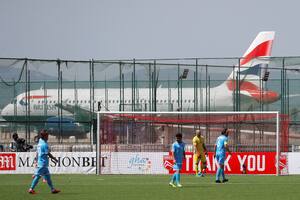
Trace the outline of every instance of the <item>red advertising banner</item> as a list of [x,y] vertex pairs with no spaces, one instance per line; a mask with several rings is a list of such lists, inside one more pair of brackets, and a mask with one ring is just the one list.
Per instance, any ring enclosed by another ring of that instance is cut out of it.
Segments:
[[16,154],[14,153],[0,153],[0,170],[16,170]]
[[[226,155],[225,166],[225,172],[228,174],[240,174],[244,173],[249,174],[276,174],[276,152],[235,152],[230,155],[228,154]],[[191,174],[195,172],[193,162],[193,152],[186,152],[185,161],[184,159],[181,173]],[[214,158],[212,152],[209,152],[207,158],[206,156],[207,162],[207,173],[215,173],[218,165],[216,160]],[[163,160],[164,166],[170,173],[174,172],[172,168],[173,164],[173,160],[172,160],[171,156],[165,156]],[[286,160],[281,158],[280,166],[286,166]],[[168,154],[171,155],[171,153]]]

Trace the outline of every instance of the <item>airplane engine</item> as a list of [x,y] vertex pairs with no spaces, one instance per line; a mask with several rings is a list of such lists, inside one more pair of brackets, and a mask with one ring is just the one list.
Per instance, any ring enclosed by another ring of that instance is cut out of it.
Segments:
[[82,139],[87,138],[87,129],[89,130],[88,126],[86,126],[80,123],[76,122],[74,118],[70,117],[61,117],[63,118],[57,117],[51,117],[47,119],[47,120],[44,127],[48,132],[51,135],[58,137],[68,138],[71,136],[75,136],[75,138]]

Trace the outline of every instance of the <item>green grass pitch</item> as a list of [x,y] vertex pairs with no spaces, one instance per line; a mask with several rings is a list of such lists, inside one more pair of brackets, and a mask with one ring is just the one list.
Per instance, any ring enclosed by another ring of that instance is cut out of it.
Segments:
[[214,183],[214,176],[198,177],[190,175],[182,175],[182,188],[173,188],[167,185],[171,177],[167,175],[103,175],[99,176],[95,175],[52,175],[52,179],[55,187],[63,191],[58,194],[51,194],[47,185],[40,180],[36,190],[39,194],[33,195],[26,193],[31,182],[31,175],[0,175],[0,199],[5,200],[49,199],[70,200],[97,200],[101,199],[106,200],[116,200],[120,199],[137,200],[141,200],[145,199],[150,200],[173,200],[182,199],[191,200],[195,199],[208,200],[212,199],[229,200],[300,200],[300,176],[254,176],[250,175],[242,176],[228,176],[230,182],[222,184],[218,184]]

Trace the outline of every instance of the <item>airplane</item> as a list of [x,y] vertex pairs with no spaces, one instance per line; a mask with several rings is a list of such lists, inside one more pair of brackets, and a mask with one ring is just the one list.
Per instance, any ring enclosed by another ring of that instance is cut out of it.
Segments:
[[[23,93],[16,96],[13,101],[4,107],[1,114],[4,119],[11,122],[24,122],[27,116],[26,112],[30,109],[30,120],[35,121],[43,121],[46,129],[53,130],[49,133],[55,136],[61,133],[58,129],[60,120],[65,122],[60,126],[64,137],[74,136],[79,138],[86,137],[86,133],[91,129],[77,122],[90,120],[91,113],[90,105],[94,105],[94,111],[98,110],[98,102],[100,102],[100,106],[102,110],[111,111],[119,111],[121,107],[121,103],[125,105],[132,105],[132,88],[124,88],[124,100],[120,103],[120,90],[117,88],[108,88],[106,94],[105,89],[94,89],[94,102],[90,103],[90,89],[62,89],[62,103],[58,102],[58,89],[40,89],[31,91],[27,94]],[[277,92],[269,90],[263,90],[260,86],[259,82],[261,75],[261,70],[266,68],[268,64],[268,60],[263,58],[270,56],[273,42],[275,36],[275,32],[271,31],[257,33],[258,34],[240,60],[240,63],[236,66],[227,79],[221,84],[209,90],[210,96],[206,98],[205,88],[200,88],[200,93],[199,101],[205,106],[207,98],[210,105],[210,111],[228,111],[232,110],[234,103],[233,97],[236,89],[236,77],[239,69],[239,85],[241,101],[241,109],[247,109],[251,107],[256,106],[260,103],[270,104],[278,100],[280,96]],[[173,111],[193,111],[194,103],[194,88],[184,88],[182,91],[182,107],[178,106],[178,88],[165,88],[157,87],[157,98],[156,103],[162,105],[156,111],[170,111],[170,104]],[[139,97],[135,103],[138,107],[139,111],[148,111],[150,102],[149,88],[138,88]],[[62,117],[58,117],[59,107],[62,112]],[[171,94],[171,99],[167,94]],[[126,107],[125,110],[132,107]]]

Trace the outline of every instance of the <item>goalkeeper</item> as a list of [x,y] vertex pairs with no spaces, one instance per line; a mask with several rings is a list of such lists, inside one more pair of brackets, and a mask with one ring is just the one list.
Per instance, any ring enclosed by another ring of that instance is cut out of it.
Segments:
[[[194,149],[194,151],[193,160],[196,173],[196,176],[199,177],[204,176],[205,171],[206,173],[207,163],[206,159],[207,151],[204,141],[204,137],[201,135],[201,131],[200,130],[196,130],[196,134],[193,139],[192,141]],[[198,169],[199,163],[201,159],[200,172]]]

